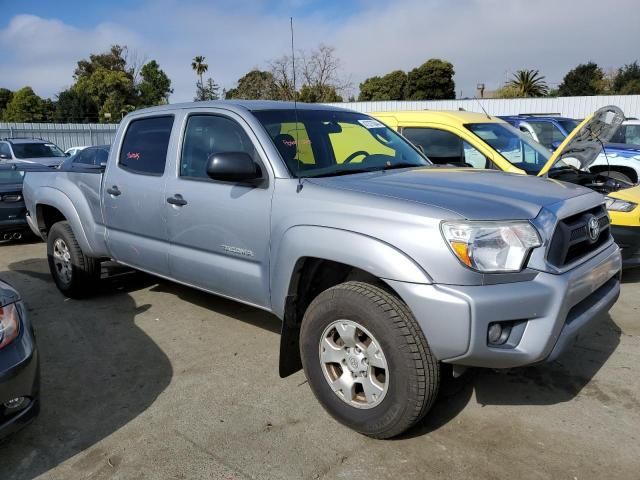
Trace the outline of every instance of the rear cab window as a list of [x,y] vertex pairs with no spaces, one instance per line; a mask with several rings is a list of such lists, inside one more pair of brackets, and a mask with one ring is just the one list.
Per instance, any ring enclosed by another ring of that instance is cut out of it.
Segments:
[[174,120],[174,116],[162,116],[142,118],[130,122],[123,140],[118,163],[120,168],[136,174],[160,176],[164,174],[167,157],[167,152]]

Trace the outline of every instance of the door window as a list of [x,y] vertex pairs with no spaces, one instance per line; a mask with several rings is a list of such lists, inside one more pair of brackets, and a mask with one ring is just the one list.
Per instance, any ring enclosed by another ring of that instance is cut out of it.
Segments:
[[560,143],[565,140],[565,134],[554,124],[550,122],[536,121],[529,121],[529,123],[535,132],[539,142],[546,147],[553,150],[553,145]]
[[243,152],[248,154],[257,161],[257,154],[253,145],[247,134],[239,124],[226,117],[211,115],[191,115],[188,120],[183,145],[180,167],[180,177],[207,178],[206,167],[209,157],[213,154],[227,152]]
[[429,159],[438,164],[461,164],[475,168],[491,168],[491,163],[483,154],[470,144],[455,134],[447,131],[431,128],[404,128],[403,135],[415,145],[422,149]]
[[0,155],[7,156],[8,158],[12,158],[11,151],[8,144],[3,142],[1,143],[0,144]]
[[150,117],[132,121],[129,125],[122,144],[119,161],[119,166],[126,170],[139,174],[160,176],[164,173],[170,136],[174,119],[172,115],[161,117]]
[[95,150],[90,148],[79,151],[74,157],[73,162],[75,164],[93,165],[94,163]]

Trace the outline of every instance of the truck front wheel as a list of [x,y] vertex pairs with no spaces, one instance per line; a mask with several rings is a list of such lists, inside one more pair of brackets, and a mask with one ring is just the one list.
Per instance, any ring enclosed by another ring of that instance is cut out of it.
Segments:
[[418,324],[407,306],[400,299],[380,288],[363,282],[346,282],[326,290],[312,301],[304,316],[300,336],[301,356],[306,376],[314,393],[324,408],[339,422],[363,434],[376,438],[390,438],[403,432],[421,420],[432,405],[437,395],[440,381],[439,367]]
[[62,221],[53,225],[47,236],[47,254],[50,271],[56,285],[65,296],[73,298],[81,298],[88,295],[99,279],[100,275],[100,260],[88,257],[83,253],[68,222]]

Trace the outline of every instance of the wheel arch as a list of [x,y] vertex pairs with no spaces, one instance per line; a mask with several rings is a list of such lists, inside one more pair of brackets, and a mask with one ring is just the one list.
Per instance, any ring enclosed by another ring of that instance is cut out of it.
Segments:
[[[428,274],[403,252],[384,242],[367,236],[344,230],[309,226],[290,229],[280,243],[273,268],[271,296],[273,312],[283,320],[280,350],[279,369],[282,378],[301,369],[299,349],[299,335],[302,319],[309,304],[320,293],[344,281],[355,280],[376,285],[398,295],[385,280],[393,280],[428,284],[433,282]],[[338,245],[348,245],[349,249],[338,249]]]

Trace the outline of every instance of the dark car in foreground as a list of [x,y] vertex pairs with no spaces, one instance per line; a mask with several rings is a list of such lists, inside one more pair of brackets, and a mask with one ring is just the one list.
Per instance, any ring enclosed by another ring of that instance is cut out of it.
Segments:
[[26,310],[17,291],[7,283],[0,280],[0,439],[5,437],[23,427],[36,417],[39,411],[39,360],[34,331],[32,326],[27,319]]

